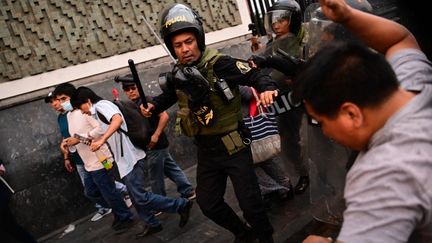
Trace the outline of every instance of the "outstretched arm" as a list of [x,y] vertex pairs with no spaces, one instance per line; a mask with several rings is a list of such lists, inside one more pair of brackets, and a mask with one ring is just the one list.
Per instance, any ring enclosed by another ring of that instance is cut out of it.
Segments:
[[321,7],[325,15],[330,19],[335,22],[342,24],[363,41],[370,47],[384,54],[388,58],[399,50],[409,48],[420,49],[420,48],[414,36],[403,26],[393,21],[355,9],[346,4],[345,0],[320,0]]

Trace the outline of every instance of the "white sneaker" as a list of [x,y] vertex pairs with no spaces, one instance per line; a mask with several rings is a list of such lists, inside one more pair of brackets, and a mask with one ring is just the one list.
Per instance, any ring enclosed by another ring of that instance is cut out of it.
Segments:
[[97,212],[90,220],[93,222],[100,220],[101,218],[111,213],[112,211],[112,209],[110,208],[100,208]]

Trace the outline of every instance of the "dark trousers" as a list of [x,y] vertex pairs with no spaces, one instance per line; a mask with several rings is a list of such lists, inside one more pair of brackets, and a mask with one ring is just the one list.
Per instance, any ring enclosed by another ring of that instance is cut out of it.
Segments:
[[250,148],[246,148],[232,155],[229,155],[219,137],[215,136],[197,137],[198,151],[197,182],[197,201],[204,215],[205,215],[219,225],[230,231],[236,235],[242,232],[245,227],[243,222],[232,209],[224,200],[224,196],[228,177],[231,179],[238,202],[245,218],[258,236],[268,236],[273,233],[273,229],[265,212],[256,176],[254,170]]
[[27,243],[35,243],[37,242],[32,235],[28,232],[21,226],[17,223],[8,206],[7,206],[0,208],[0,241],[5,240],[4,236],[5,237],[9,236],[15,239],[20,242]]
[[288,163],[292,165],[295,172],[298,176],[308,176],[308,172],[307,167],[304,160],[304,154],[303,147],[300,134],[300,130],[302,121],[303,113],[304,115],[303,109],[295,109],[279,116],[278,125],[279,132],[281,137],[281,153],[284,163]]

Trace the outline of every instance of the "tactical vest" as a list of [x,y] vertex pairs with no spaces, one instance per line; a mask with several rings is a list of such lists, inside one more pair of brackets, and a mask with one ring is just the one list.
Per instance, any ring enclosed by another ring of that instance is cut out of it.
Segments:
[[238,125],[238,122],[242,120],[241,103],[241,98],[239,88],[237,86],[231,90],[235,98],[229,102],[226,102],[219,92],[215,88],[215,83],[217,82],[217,78],[213,70],[213,66],[222,55],[218,50],[206,48],[200,61],[197,66],[198,70],[203,74],[207,74],[206,77],[209,82],[211,88],[209,96],[213,111],[213,118],[215,121],[210,126],[204,126],[197,122],[196,121],[194,116],[188,106],[188,100],[186,94],[179,90],[176,90],[179,105],[178,118],[180,118],[180,125],[184,134],[188,136],[203,135],[213,135],[224,134],[237,129]]

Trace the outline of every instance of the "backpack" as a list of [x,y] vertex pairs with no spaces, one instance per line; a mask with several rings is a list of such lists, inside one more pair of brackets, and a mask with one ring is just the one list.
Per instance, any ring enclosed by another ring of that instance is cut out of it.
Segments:
[[[123,115],[125,121],[127,126],[127,132],[121,128],[118,129],[118,131],[128,136],[132,143],[137,147],[143,150],[148,150],[146,148],[150,141],[151,136],[150,125],[148,118],[144,117],[141,112],[139,107],[135,103],[131,101],[123,101],[117,100],[113,102],[119,109]],[[102,122],[110,126],[110,122],[101,113],[97,111],[97,115]]]

